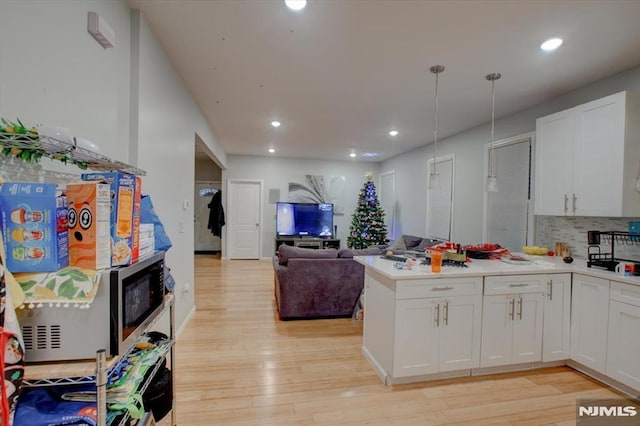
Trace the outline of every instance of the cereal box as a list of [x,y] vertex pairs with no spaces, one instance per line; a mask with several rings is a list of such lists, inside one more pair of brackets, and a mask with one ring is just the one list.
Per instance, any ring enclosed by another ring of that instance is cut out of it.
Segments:
[[6,252],[6,266],[12,272],[53,272],[68,266],[67,201],[55,184],[51,183],[29,183],[5,182],[2,186],[0,192],[0,210],[3,236]]
[[133,217],[135,190],[136,177],[131,174],[120,172],[107,172],[103,173],[86,173],[81,176],[84,181],[101,181],[110,183],[110,207],[111,211],[110,222],[110,230],[112,251],[112,266],[129,265],[132,261],[133,239]]
[[69,265],[98,270],[111,267],[110,211],[110,184],[101,182],[67,183],[69,242]]
[[142,189],[140,177],[136,177],[133,210],[132,246],[131,257],[131,263],[135,263],[138,261],[140,253],[140,226],[141,204],[141,193]]

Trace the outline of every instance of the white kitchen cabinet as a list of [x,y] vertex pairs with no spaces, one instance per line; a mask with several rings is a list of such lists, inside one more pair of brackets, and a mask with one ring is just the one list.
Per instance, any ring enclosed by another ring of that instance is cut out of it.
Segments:
[[547,290],[545,294],[543,321],[543,330],[542,361],[547,362],[552,361],[565,360],[570,358],[570,320],[571,298],[571,274],[552,274],[547,276]]
[[396,303],[395,334],[393,369],[393,377],[403,377],[474,368],[479,366],[482,296],[477,295],[399,300]]
[[637,142],[640,132],[640,93],[624,91],[547,116],[539,118],[536,122],[535,176],[535,196],[534,213],[540,215],[564,215],[620,217],[636,215],[640,208],[640,197],[634,189],[638,171],[637,159],[640,155],[640,146]]
[[606,368],[606,375],[620,382],[640,391],[640,287],[611,281],[610,295],[607,351]]
[[605,375],[606,363],[609,298],[609,280],[587,276],[574,273],[572,285],[571,330],[571,359]]
[[481,357],[480,366],[485,367],[540,361],[542,348],[543,304],[543,294],[535,293],[533,294],[519,294],[484,296],[483,301]]

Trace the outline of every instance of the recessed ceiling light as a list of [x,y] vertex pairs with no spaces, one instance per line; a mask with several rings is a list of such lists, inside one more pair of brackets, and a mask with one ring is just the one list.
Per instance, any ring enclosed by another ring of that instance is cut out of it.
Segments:
[[364,157],[378,157],[379,155],[378,153],[372,152],[366,152],[361,155]]
[[282,124],[278,121],[272,121],[271,124],[272,126],[277,128],[278,127]]
[[285,0],[285,3],[288,8],[295,11],[299,11],[305,8],[306,4],[306,0]]
[[547,40],[541,44],[540,48],[543,50],[548,51],[552,51],[558,48],[563,42],[563,40],[559,38],[553,38]]
[[354,152],[353,152],[348,155],[352,158],[355,158],[356,157],[356,153]]
[[273,148],[269,148],[268,151],[270,153],[275,153],[275,149]]
[[390,130],[392,131],[389,131],[389,135],[392,136],[396,136],[398,135],[398,131],[394,130]]

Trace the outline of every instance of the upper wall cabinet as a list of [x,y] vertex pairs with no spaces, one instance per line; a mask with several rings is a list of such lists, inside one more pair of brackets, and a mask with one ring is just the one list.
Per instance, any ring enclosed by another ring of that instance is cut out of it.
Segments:
[[640,93],[625,91],[537,119],[536,125],[535,176],[535,215],[578,216],[634,217],[640,214],[640,194],[634,188],[640,172]]

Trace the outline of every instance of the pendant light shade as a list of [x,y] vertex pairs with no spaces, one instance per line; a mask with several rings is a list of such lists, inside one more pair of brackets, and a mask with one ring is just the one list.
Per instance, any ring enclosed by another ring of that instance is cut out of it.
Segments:
[[432,170],[429,177],[428,188],[432,190],[436,190],[440,189],[440,180],[436,168],[437,147],[438,131],[438,75],[444,71],[445,67],[441,65],[435,65],[430,68],[431,73],[435,74],[435,114],[434,137],[434,148],[433,163]]
[[493,151],[495,122],[495,81],[501,78],[501,73],[492,73],[485,76],[486,80],[491,82],[492,107],[491,120],[491,142],[489,148],[489,154],[488,175],[486,181],[486,188],[487,192],[498,192],[498,187],[496,165],[495,155]]

